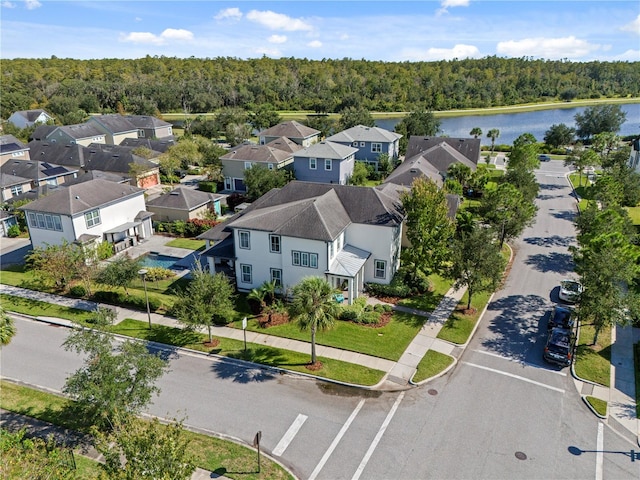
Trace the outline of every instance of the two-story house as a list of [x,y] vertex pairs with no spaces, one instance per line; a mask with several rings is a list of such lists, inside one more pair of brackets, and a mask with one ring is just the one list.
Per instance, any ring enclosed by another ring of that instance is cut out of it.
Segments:
[[33,110],[17,111],[11,114],[7,120],[19,129],[23,129],[38,124],[45,124],[54,121],[54,117],[42,109],[31,109]]
[[162,139],[173,138],[173,125],[170,123],[152,116],[144,115],[124,115],[123,117],[138,129],[138,138],[153,139]]
[[325,140],[356,148],[355,160],[371,163],[377,166],[379,156],[384,153],[392,160],[397,160],[399,153],[399,141],[402,135],[387,130],[379,127],[370,127],[361,125],[357,125],[329,137]]
[[294,168],[295,178],[300,181],[338,184],[345,185],[353,174],[357,149],[337,143],[326,141],[322,141],[294,153]]
[[258,133],[259,141],[260,145],[265,145],[278,138],[285,137],[304,147],[308,147],[319,140],[321,132],[320,131],[304,125],[296,121],[289,121],[287,122],[283,122]]
[[441,173],[445,174],[451,164],[456,163],[461,163],[467,166],[474,172],[480,159],[481,147],[481,140],[477,138],[428,137],[418,136],[411,136],[409,139],[405,160],[410,160],[418,156],[422,156]]
[[85,164],[83,168],[85,171],[98,170],[118,175],[125,175],[131,177],[131,183],[139,187],[147,189],[160,184],[160,178],[159,165],[151,160],[142,157],[134,153],[135,148],[116,145],[93,144],[88,147],[88,155],[85,153]]
[[36,131],[40,130],[43,132],[38,134],[34,133],[34,139],[38,139],[63,144],[77,144],[87,146],[93,143],[106,144],[106,133],[94,124],[86,123],[80,124],[69,125],[54,127],[51,131],[49,126],[40,126]]
[[143,188],[97,179],[60,189],[46,196],[20,207],[25,213],[29,230],[32,248],[61,244],[66,240],[69,244],[74,242],[86,245],[91,245],[104,240],[112,243],[116,252],[127,248],[152,235],[151,213],[146,211]]
[[107,114],[103,115],[92,115],[86,122],[87,125],[93,125],[99,130],[105,134],[105,143],[111,145],[118,145],[126,138],[138,138],[138,128],[126,118],[118,114]]
[[294,142],[283,137],[273,140],[265,145],[243,144],[233,148],[226,154],[220,157],[222,168],[222,173],[224,178],[225,190],[241,192],[246,192],[246,187],[244,183],[244,172],[256,165],[261,165],[270,170],[276,170],[284,168],[293,169],[293,152],[297,151],[304,148]]
[[5,135],[0,135],[0,166],[11,160],[30,160],[30,151],[29,147],[12,135],[9,134]]
[[208,261],[210,271],[232,271],[239,291],[249,291],[268,281],[274,281],[282,293],[286,293],[306,276],[318,276],[326,279],[337,289],[347,291],[345,296],[350,304],[362,293],[365,282],[389,283],[399,267],[403,216],[399,198],[401,189],[391,184],[375,187],[365,187],[293,181],[281,188],[272,190],[222,224],[218,225],[198,237],[206,240],[209,247],[202,254]]

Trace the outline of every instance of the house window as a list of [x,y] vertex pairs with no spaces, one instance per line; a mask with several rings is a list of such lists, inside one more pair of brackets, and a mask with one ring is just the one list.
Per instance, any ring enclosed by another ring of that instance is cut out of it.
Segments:
[[292,264],[295,266],[300,266],[310,268],[318,268],[318,255],[315,253],[304,252],[298,251],[292,251]]
[[325,159],[324,163],[324,167],[325,171],[331,171],[332,169],[332,160],[330,159]]
[[386,261],[380,260],[375,260],[374,268],[375,270],[374,274],[375,278],[379,278],[383,279],[386,278]]
[[244,283],[251,284],[252,282],[252,267],[251,265],[241,264],[241,282]]
[[281,247],[280,240],[281,242],[281,237],[277,235],[269,235],[270,241],[270,252],[275,253],[281,253]]
[[145,133],[144,129],[140,129],[139,131],[138,129],[138,136],[139,138],[143,138],[145,137]]
[[268,170],[274,170],[274,165],[272,163],[268,163],[267,166]]
[[381,153],[382,151],[382,144],[380,143],[372,143],[371,146],[371,152],[376,153]]
[[36,228],[52,230],[57,231],[62,231],[62,226],[61,219],[59,215],[53,215],[29,212],[28,215],[29,223],[31,228]]
[[310,158],[309,161],[309,169],[312,170],[316,170],[317,168],[317,159],[315,158]]
[[87,228],[90,228],[101,223],[99,211],[98,209],[92,211],[85,214],[85,219]]
[[57,186],[58,184],[58,179],[56,178],[46,179],[46,184],[49,186]]
[[239,231],[239,247],[243,249],[250,249],[250,232],[246,231]]
[[250,162],[244,162],[244,168],[245,170],[253,168],[252,167],[252,163]]
[[11,187],[11,192],[12,196],[15,196],[23,193],[23,190],[22,185],[16,185]]
[[277,287],[282,287],[282,270],[280,269],[270,269],[271,277],[271,282]]

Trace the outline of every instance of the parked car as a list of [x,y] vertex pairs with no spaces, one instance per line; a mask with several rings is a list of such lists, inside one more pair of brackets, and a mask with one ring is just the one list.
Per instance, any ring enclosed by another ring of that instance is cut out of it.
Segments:
[[555,306],[550,314],[547,326],[549,330],[556,327],[559,327],[567,329],[572,329],[575,323],[575,318],[574,311],[568,308],[560,306]]
[[547,341],[544,350],[543,358],[548,362],[565,367],[571,365],[573,358],[573,353],[575,345],[575,336],[572,329],[556,327],[551,329],[548,333]]
[[551,158],[549,155],[545,154],[539,154],[538,157],[539,160],[543,162],[547,162],[551,160]]
[[574,280],[570,279],[565,279],[560,282],[559,298],[563,301],[569,303],[576,303],[583,291],[582,285],[578,282]]

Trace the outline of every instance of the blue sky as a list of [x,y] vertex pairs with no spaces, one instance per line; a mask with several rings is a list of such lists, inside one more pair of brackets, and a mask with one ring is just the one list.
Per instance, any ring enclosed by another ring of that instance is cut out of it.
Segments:
[[502,57],[526,57],[580,61],[640,61],[640,2],[636,0],[609,1],[548,0],[528,1],[513,0],[363,1],[226,1],[90,0],[0,0],[0,58],[47,58],[51,57],[84,59],[105,58],[138,58],[146,56],[259,58],[263,55],[274,58],[289,57],[315,59],[344,58],[390,61],[426,61],[484,57],[494,55]]

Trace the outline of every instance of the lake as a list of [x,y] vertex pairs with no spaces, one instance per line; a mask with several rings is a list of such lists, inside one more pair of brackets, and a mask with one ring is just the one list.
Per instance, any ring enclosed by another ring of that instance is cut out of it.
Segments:
[[[574,116],[578,113],[582,113],[587,107],[577,107],[575,108],[564,108],[517,113],[486,115],[469,115],[457,117],[440,118],[441,125],[439,134],[451,137],[470,137],[469,132],[475,127],[479,127],[483,133],[481,140],[482,145],[491,145],[491,140],[485,135],[491,128],[496,128],[500,131],[500,135],[496,140],[496,144],[512,144],[517,137],[524,133],[531,133],[538,141],[542,142],[546,132],[552,125],[563,123],[570,127],[576,127]],[[640,135],[640,104],[620,104],[622,111],[626,113],[627,117],[618,134],[621,136]],[[376,119],[376,126],[392,131],[401,118]]]

